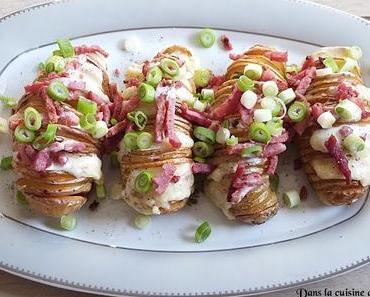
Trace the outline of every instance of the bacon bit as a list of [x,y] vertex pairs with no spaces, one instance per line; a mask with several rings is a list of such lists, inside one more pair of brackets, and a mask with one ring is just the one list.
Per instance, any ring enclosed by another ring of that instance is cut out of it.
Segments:
[[33,163],[33,169],[35,169],[35,171],[40,172],[46,170],[46,168],[50,166],[51,165],[51,161],[50,156],[46,150],[42,150],[38,152],[37,153]]
[[272,156],[269,161],[270,161],[269,165],[266,171],[267,174],[270,175],[274,175],[278,164],[278,156],[276,155],[274,156]]
[[76,70],[80,68],[81,67],[81,63],[77,60],[73,60],[69,61],[66,65],[66,70]]
[[99,121],[101,121],[103,118],[103,113],[101,112],[97,112],[96,116],[96,120]]
[[287,62],[288,58],[288,53],[286,52],[272,51],[268,51],[263,54],[272,61],[281,62]]
[[327,149],[329,153],[335,160],[337,164],[338,168],[344,176],[346,180],[346,183],[349,184],[351,183],[351,172],[349,168],[348,161],[346,156],[342,150],[335,136],[331,135],[327,141],[325,142],[325,146]]
[[234,86],[233,90],[231,94],[223,103],[212,110],[210,116],[215,119],[217,120],[221,120],[222,119],[227,115],[235,113],[239,110],[240,100],[242,93],[238,88],[237,86]]
[[264,182],[263,181],[261,174],[257,173],[253,173],[247,174],[245,176],[244,172],[243,175],[238,176],[233,182],[233,187],[237,189],[242,188],[245,186],[255,186],[260,185]]
[[296,90],[295,90],[297,94],[304,95],[309,87],[311,83],[311,81],[315,78],[316,74],[316,68],[314,67],[310,67],[296,74],[292,75],[288,78],[288,84],[291,86],[296,88]]
[[306,187],[304,186],[302,186],[300,190],[299,197],[300,195],[300,199],[304,201],[305,200],[308,198],[308,192]]
[[231,146],[227,146],[225,150],[225,153],[228,155],[240,155],[243,149],[253,144],[250,143],[241,143]]
[[361,115],[362,119],[365,119],[369,117],[370,115],[370,111],[366,109],[365,103],[364,102],[361,98],[357,97],[353,97],[348,100],[350,100],[354,103],[359,106],[362,112]]
[[110,119],[110,115],[111,115],[109,107],[107,104],[100,106],[100,110],[102,114],[102,120],[106,122],[108,124]]
[[236,60],[237,60],[243,57],[245,55],[243,54],[238,54],[230,53],[229,56],[230,59],[235,61]]
[[65,165],[68,159],[67,158],[66,154],[62,153],[57,153],[59,154],[50,154],[51,160],[52,158],[52,163],[54,163],[61,166]]
[[229,51],[233,49],[233,47],[231,43],[229,38],[224,34],[222,36],[221,34],[220,40],[222,45],[225,50]]
[[78,46],[74,47],[75,52],[77,55],[91,53],[99,53],[105,57],[107,57],[110,55],[100,47],[95,45],[90,46],[82,45],[83,46]]
[[171,180],[171,183],[176,183],[180,180],[180,176],[176,175],[174,175]]
[[110,128],[109,129],[107,133],[106,137],[109,138],[124,132],[126,128],[127,123],[126,120],[125,120],[118,123]]
[[41,90],[48,85],[48,82],[45,81],[39,82],[38,81],[26,86],[25,85],[25,89],[24,87],[26,93],[30,93],[36,95],[40,94]]
[[16,114],[10,117],[8,122],[8,126],[10,130],[15,130],[17,126],[22,125],[23,125],[24,121],[21,117],[20,119]]
[[175,130],[175,125],[174,121],[175,121],[176,98],[167,98],[166,106],[167,110],[166,115],[165,129],[167,133],[169,139],[169,143],[171,144],[173,148],[180,148],[182,144],[178,137],[177,136]]
[[215,166],[211,164],[201,163],[194,163],[192,166],[192,172],[195,174],[201,173],[204,174],[208,174],[212,172],[215,168]]
[[58,115],[53,101],[47,94],[47,87],[43,87],[41,90],[41,97],[45,102],[45,106],[47,111],[48,121],[50,123],[57,123],[58,121]]
[[116,68],[113,73],[114,76],[118,78],[121,74],[121,72],[119,68]]
[[124,80],[124,83],[127,89],[128,88],[133,86],[138,87],[140,85],[141,81],[137,78],[131,78],[127,80]]
[[216,132],[220,129],[221,126],[219,121],[212,121],[211,125],[208,127],[210,129]]
[[71,152],[69,153],[76,152],[83,152],[83,151],[86,147],[86,145],[82,142],[81,142],[74,140],[66,140],[62,142],[55,142],[50,145],[47,149],[49,152],[56,153],[62,151]]
[[303,168],[303,162],[301,158],[298,158],[294,160],[294,170],[299,170]]
[[268,68],[265,68],[262,73],[260,80],[261,81],[268,81],[275,80],[276,77],[274,72]]
[[181,110],[181,116],[185,118],[187,120],[194,124],[206,127],[210,127],[211,126],[213,122],[208,117],[207,119],[207,114],[194,110],[190,108],[184,103],[183,102],[180,108]]
[[350,135],[351,133],[352,135],[353,129],[349,126],[345,126],[347,125],[343,126],[342,126],[339,131],[339,134],[342,135],[340,136],[344,138]]
[[285,81],[281,81],[283,80],[276,79],[275,81],[278,87],[279,92],[286,90],[289,87],[287,82]]
[[317,121],[318,117],[324,112],[324,109],[323,104],[318,102],[311,106],[311,113],[313,120]]
[[212,74],[208,84],[207,88],[211,88],[216,89],[220,86],[226,81],[226,77],[223,75],[216,75]]
[[252,110],[250,109],[248,109],[241,105],[239,105],[239,110],[241,118],[242,123],[245,123],[243,124],[248,125],[252,123],[253,121],[253,117],[251,113]]
[[96,102],[98,106],[106,104],[105,103],[105,101],[100,97],[98,95],[91,91],[90,91],[86,94],[86,98],[95,102]]
[[68,84],[68,89],[74,91],[84,91],[86,88],[86,83],[83,81],[73,81]]
[[163,172],[153,178],[154,189],[156,194],[159,195],[163,194],[166,190],[175,174],[176,170],[176,168],[173,164],[169,163],[170,164],[165,164],[162,166]]
[[305,62],[303,64],[301,70],[305,70],[314,66],[315,64],[315,60],[313,56],[306,56]]
[[155,125],[155,139],[156,143],[160,143],[163,141],[164,123],[165,125],[166,115],[166,96],[165,94],[161,94],[160,96],[156,98],[157,111]]
[[358,97],[358,92],[351,87],[352,86],[347,85],[343,82],[342,82],[337,86],[337,90],[335,96],[336,99],[339,100],[349,99],[354,97]]
[[150,63],[147,59],[146,61],[144,61],[142,69],[142,73],[144,77],[146,77],[148,72],[149,72],[150,67]]
[[264,157],[271,157],[279,154],[285,151],[286,149],[286,148],[285,144],[281,143],[273,143],[265,146],[262,155]]
[[273,136],[270,141],[269,144],[280,143],[284,143],[288,141],[289,137],[289,132],[287,131],[278,136]]
[[22,144],[18,143],[17,146],[17,159],[21,162],[26,165],[30,165],[33,161],[35,158],[37,151],[30,145]]
[[74,113],[71,111],[66,111],[63,109],[59,110],[58,111],[58,117],[59,115],[58,124],[59,124],[71,127],[72,126],[76,126],[79,124],[80,120],[78,116]]

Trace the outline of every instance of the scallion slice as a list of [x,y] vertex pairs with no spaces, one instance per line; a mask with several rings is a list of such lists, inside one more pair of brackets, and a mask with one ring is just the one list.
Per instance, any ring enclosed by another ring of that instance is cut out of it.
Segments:
[[201,100],[204,102],[212,102],[214,99],[215,94],[213,89],[202,89],[201,92]]
[[164,73],[166,76],[166,74],[172,78],[178,75],[179,71],[179,66],[175,60],[168,58],[162,58],[160,61],[160,67]]
[[254,122],[251,125],[249,128],[249,136],[252,140],[263,143],[267,143],[271,138],[271,133],[267,127],[266,125],[267,124]]
[[63,57],[59,56],[51,56],[50,58],[46,60],[45,64],[44,69],[47,73],[51,73],[54,72],[59,73],[63,71],[65,67],[65,62]]
[[283,195],[283,199],[284,203],[287,207],[292,208],[297,206],[301,203],[299,193],[295,190],[289,190],[291,191],[284,192]]
[[23,205],[28,205],[28,202],[25,196],[21,191],[17,190],[16,195],[16,200],[18,204]]
[[56,134],[58,129],[58,125],[56,124],[48,124],[47,128],[41,135],[36,138],[32,145],[36,150],[40,150],[45,148],[46,147],[55,140]]
[[96,123],[97,123],[95,114],[85,114],[80,117],[80,124],[81,128],[85,130],[86,131],[93,131],[94,127],[95,129]]
[[13,158],[12,156],[7,156],[9,157],[4,157],[1,159],[0,168],[3,170],[9,170],[13,168],[12,166]]
[[156,66],[151,68],[150,68],[146,76],[146,80],[148,84],[153,85],[151,86],[155,87],[159,84],[162,79],[162,72],[160,68]]
[[138,88],[138,94],[141,101],[146,103],[150,103],[154,102],[155,98],[155,91],[154,87],[149,84],[143,83],[141,83]]
[[233,135],[225,141],[225,144],[228,146],[233,146],[237,144],[238,144],[238,137],[236,137]]
[[[262,108],[265,109],[271,110],[272,116],[276,116],[280,113],[281,109],[281,105],[275,98],[277,97],[268,96],[263,98],[262,98],[260,102]],[[278,101],[280,101],[279,99]]]
[[226,140],[230,138],[231,134],[230,130],[226,128],[221,128],[223,127],[219,128],[216,134],[216,142],[222,144],[223,144],[227,141]]
[[333,57],[326,57],[323,61],[323,63],[326,67],[331,68],[334,73],[335,73],[339,72],[339,68],[336,62]]
[[196,138],[204,142],[211,144],[215,144],[216,140],[216,133],[212,130],[211,129],[199,126],[198,126],[194,128],[194,132],[193,133]]
[[96,195],[98,199],[105,199],[106,197],[106,188],[104,184],[96,184]]
[[152,182],[153,174],[148,171],[143,171],[139,173],[135,180],[135,190],[141,193],[148,193],[152,188]]
[[17,105],[17,100],[14,98],[2,96],[0,96],[0,101],[4,103],[7,107],[11,108],[15,108]]
[[116,125],[118,122],[115,118],[111,118],[110,122],[112,126]]
[[255,109],[254,112],[254,118],[255,122],[266,122],[272,120],[272,111],[269,109]]
[[261,155],[262,151],[263,151],[262,146],[258,145],[254,145],[247,147],[243,149],[241,153],[241,157],[246,158],[255,157]]
[[278,94],[278,98],[280,98],[283,102],[286,105],[292,102],[296,97],[296,95],[293,89],[291,88],[289,88],[283,91]]
[[206,221],[205,221],[196,229],[195,236],[195,242],[199,243],[203,242],[210,236],[211,232],[211,228],[208,222]]
[[338,115],[344,120],[349,121],[359,121],[361,118],[361,114],[362,112],[360,107],[355,103],[347,99],[341,101],[336,105],[335,110]]
[[62,83],[59,81],[55,80],[50,83],[47,89],[47,93],[53,100],[58,101],[63,101],[67,100],[69,96],[69,92],[67,87]]
[[278,174],[273,174],[275,175],[270,175],[269,178],[270,187],[273,192],[277,193],[277,192],[279,185],[280,179]]
[[91,134],[94,138],[99,139],[105,136],[108,132],[108,127],[105,121],[97,121],[94,128],[90,131]]
[[272,136],[278,136],[282,134],[284,128],[283,127],[283,120],[279,119],[274,119],[272,120],[267,122],[266,125],[270,132]]
[[17,141],[21,143],[31,143],[35,138],[35,134],[33,131],[29,130],[22,126],[17,126],[14,132],[14,136]]
[[254,81],[247,77],[248,76],[243,75],[239,77],[237,81],[237,85],[240,91],[245,92],[254,88]]
[[127,118],[132,122],[135,123],[136,126],[140,131],[144,129],[147,123],[148,119],[148,118],[144,112],[140,111],[134,111],[127,114]]
[[75,52],[73,47],[71,43],[68,39],[57,39],[57,43],[59,47],[61,55],[65,58],[71,57],[75,56]]
[[207,104],[208,103],[203,103],[203,102],[199,100],[195,100],[195,102],[193,104],[193,108],[198,111],[203,112],[206,110]]
[[205,158],[206,158],[212,155],[214,151],[214,150],[213,146],[207,143],[200,141],[197,142],[196,141],[192,149],[194,155],[198,157]]
[[77,105],[77,111],[85,115],[90,114],[91,114],[95,115],[97,111],[97,103],[80,96]]
[[275,81],[267,81],[263,83],[262,87],[262,91],[264,96],[269,96],[273,97],[278,95],[279,90],[277,85]]
[[243,93],[241,99],[240,98],[240,102],[245,108],[249,109],[252,109],[255,105],[258,99],[257,94],[254,92],[250,90],[247,90],[247,91]]
[[135,217],[134,222],[135,226],[139,229],[143,229],[147,227],[150,223],[151,222],[151,218],[152,217],[139,214]]
[[359,136],[353,134],[349,134],[343,141],[343,145],[349,152],[354,153],[361,151],[363,151],[365,147],[365,141]]
[[205,163],[208,161],[204,158],[200,157],[197,156],[193,158],[194,161],[198,163]]
[[248,63],[244,68],[244,75],[253,80],[258,80],[261,78],[263,71],[263,69],[261,65],[252,63]]
[[199,70],[195,70],[193,77],[194,82],[196,86],[197,87],[201,87],[203,88],[207,86],[209,82],[211,75],[210,71],[207,69],[197,69]]
[[296,101],[289,107],[288,112],[288,117],[294,122],[300,122],[302,121],[306,118],[308,111],[307,107],[305,103],[298,101]]
[[27,107],[24,112],[24,124],[27,129],[32,131],[36,131],[40,129],[42,124],[42,120],[41,115],[35,108],[31,107]]
[[125,134],[123,139],[124,143],[126,149],[130,150],[134,150],[138,148],[137,143],[138,133],[134,132],[129,132]]
[[215,42],[216,38],[214,33],[213,30],[206,28],[199,32],[199,33],[198,37],[200,45],[204,47],[204,48],[208,48],[212,47]]
[[153,135],[147,132],[141,132],[137,137],[137,147],[140,149],[146,149],[150,148],[153,144],[154,143],[154,139]]
[[68,231],[71,231],[75,229],[77,225],[77,220],[75,216],[71,215],[65,215],[60,218],[60,226],[64,229]]
[[330,111],[325,111],[327,112],[323,112],[317,119],[318,124],[323,128],[326,129],[331,128],[336,121],[336,119]]

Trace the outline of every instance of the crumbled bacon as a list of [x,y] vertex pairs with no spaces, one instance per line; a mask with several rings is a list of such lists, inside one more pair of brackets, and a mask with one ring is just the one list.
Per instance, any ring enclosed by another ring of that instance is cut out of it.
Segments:
[[138,87],[140,85],[141,81],[137,78],[129,78],[131,79],[124,80],[124,83],[127,89],[128,88],[133,86]]
[[223,119],[226,115],[229,115],[237,112],[239,108],[240,103],[240,99],[242,95],[242,92],[237,88],[239,87],[235,86],[234,87],[231,94],[222,104],[211,110],[210,116],[215,119],[219,120]]
[[51,123],[57,123],[58,121],[58,115],[53,101],[47,94],[46,87],[43,87],[41,90],[41,97],[45,102],[46,112],[47,110],[48,122]]
[[337,87],[337,90],[335,96],[336,99],[339,100],[349,99],[353,97],[358,97],[359,93],[355,90],[349,85],[341,81]]
[[173,164],[170,163],[162,165],[162,169],[163,169],[161,174],[157,175],[153,178],[154,190],[157,195],[160,195],[164,193],[168,187],[171,181],[174,176],[176,171],[176,167]]
[[311,113],[313,120],[317,121],[318,117],[324,112],[324,108],[322,103],[316,102],[318,103],[313,104],[311,107]]
[[274,156],[272,156],[269,160],[269,165],[266,171],[267,174],[269,175],[273,175],[275,173],[278,163],[278,156],[276,155]]
[[224,75],[216,75],[212,74],[209,81],[207,88],[211,88],[216,89],[220,86],[226,81],[226,79]]
[[205,113],[194,110],[190,108],[184,103],[183,102],[180,108],[181,110],[181,116],[192,123],[198,125],[206,127],[208,127],[212,124],[212,120],[209,119]]
[[150,67],[150,63],[147,59],[146,61],[144,61],[142,69],[142,73],[144,77],[146,77],[148,72],[149,72]]
[[361,98],[357,97],[353,97],[349,99],[358,106],[361,110],[361,115],[362,119],[366,119],[366,118],[370,117],[370,112],[367,108],[364,101]]
[[293,128],[298,135],[302,135],[307,128],[312,124],[312,120],[311,116],[306,116],[306,118],[302,121],[298,123],[295,123],[294,127],[293,125]]
[[241,118],[241,121],[246,125],[248,125],[252,123],[253,121],[253,117],[252,110],[250,109],[246,109],[244,106],[240,105],[240,110],[239,110]]
[[173,148],[180,148],[182,144],[180,140],[178,138],[175,129],[175,113],[176,105],[175,107],[176,102],[176,98],[167,98],[166,107],[167,108],[166,115],[165,130],[167,133],[169,139],[169,143],[171,144]]
[[103,116],[102,115],[102,120],[106,122],[108,125],[110,118],[110,114],[111,116],[110,110],[108,104],[107,104],[100,106],[100,110]]
[[215,166],[211,164],[201,163],[194,163],[192,166],[192,171],[194,174],[203,173],[201,174],[206,174],[210,173],[214,170]]
[[74,91],[84,91],[86,88],[86,82],[82,81],[73,81],[68,84],[68,89]]
[[243,57],[245,55],[241,54],[238,54],[230,53],[229,56],[230,59],[235,61],[236,60],[237,60]]
[[74,112],[62,109],[58,109],[58,124],[59,124],[71,127],[72,126],[76,126],[79,124],[80,120],[79,118]]
[[252,145],[254,144],[248,143],[240,143],[232,146],[227,146],[225,150],[225,153],[228,155],[240,155],[243,149]]
[[105,57],[107,57],[110,55],[100,47],[95,45],[89,46],[83,45],[81,46],[77,46],[74,48],[75,52],[77,55],[91,53],[99,53]]
[[66,140],[62,142],[55,142],[50,145],[47,150],[50,152],[55,153],[62,151],[71,152],[69,153],[78,152],[83,152],[83,151],[86,147],[86,145],[82,142],[74,140]]
[[351,180],[351,172],[349,167],[347,158],[340,146],[335,136],[331,135],[327,141],[325,142],[325,146],[329,153],[335,160],[337,164],[338,168],[346,179],[347,184],[350,184]]
[[273,71],[268,68],[264,68],[264,69],[261,76],[260,81],[269,81],[274,80],[276,76],[275,75]]
[[340,136],[344,138],[350,135],[351,133],[352,135],[353,129],[349,126],[343,125],[345,126],[342,126],[339,130],[339,134],[342,135]]
[[138,106],[140,102],[140,100],[138,96],[134,96],[128,100],[122,101],[121,108],[119,115],[116,115],[118,116],[113,118],[115,118],[119,121],[123,120],[129,112],[134,111]]
[[278,87],[279,92],[286,90],[289,87],[287,82],[285,81],[281,81],[283,80],[276,79],[275,81]]
[[280,143],[284,143],[288,141],[289,137],[289,132],[287,131],[278,136],[273,136],[270,141],[269,144]]
[[233,49],[233,47],[229,38],[230,37],[227,37],[224,33],[222,36],[221,34],[220,40],[222,45],[225,50],[229,51]]
[[232,186],[235,188],[241,188],[245,186],[252,186],[261,185],[263,182],[261,174],[257,173],[251,173],[247,174],[239,175],[233,182]]
[[26,86],[25,87],[25,92],[37,95],[40,94],[41,90],[45,88],[48,84],[46,81],[40,81],[42,82],[36,81],[38,82],[33,82],[33,83]]
[[315,78],[316,74],[316,68],[314,67],[310,67],[296,74],[292,75],[288,78],[288,84],[293,87],[296,88],[295,91],[297,94],[304,95],[309,87],[313,79]]
[[126,128],[127,122],[125,120],[118,123],[110,128],[109,129],[107,134],[106,137],[109,138],[124,132]]
[[271,157],[279,154],[285,151],[286,149],[286,148],[285,144],[281,143],[273,143],[265,146],[262,155],[264,157]]
[[103,118],[103,113],[101,112],[97,112],[96,116],[96,120],[99,121],[101,121]]
[[98,95],[91,91],[90,91],[86,94],[86,98],[95,102],[98,106],[106,104],[105,103],[105,101],[100,97]]
[[46,150],[42,150],[38,152],[37,153],[33,163],[33,169],[38,172],[44,171],[48,167],[51,165],[51,161],[50,156]]
[[302,201],[306,200],[308,197],[308,192],[306,187],[304,186],[302,186],[300,190],[299,196]]
[[157,111],[156,115],[155,128],[155,139],[156,143],[160,143],[163,141],[164,123],[165,125],[166,115],[166,94],[162,94],[156,98]]
[[281,62],[287,62],[288,58],[288,53],[286,52],[272,51],[268,51],[263,54],[272,61]]

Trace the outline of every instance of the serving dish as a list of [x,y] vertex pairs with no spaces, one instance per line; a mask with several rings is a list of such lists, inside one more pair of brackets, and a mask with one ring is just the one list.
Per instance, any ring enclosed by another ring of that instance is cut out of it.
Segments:
[[[280,289],[321,279],[355,268],[368,262],[370,256],[366,247],[370,240],[365,228],[358,228],[368,224],[369,207],[365,200],[348,207],[330,208],[323,206],[310,190],[308,200],[299,208],[294,210],[282,209],[278,215],[264,225],[249,227],[226,221],[213,205],[201,197],[198,203],[175,215],[155,218],[149,228],[139,232],[132,224],[134,213],[120,201],[105,201],[97,212],[91,212],[86,207],[79,215],[79,226],[75,231],[67,233],[56,229],[53,220],[43,220],[15,204],[10,186],[13,175],[1,173],[0,232],[3,239],[0,244],[0,265],[2,269],[21,276],[60,287],[103,294],[120,295],[224,295],[250,294]],[[232,40],[236,53],[257,43],[267,44],[289,51],[290,61],[297,62],[320,46],[344,44],[361,46],[366,58],[370,53],[365,37],[370,27],[366,21],[332,9],[301,1],[231,1],[224,3],[185,1],[172,2],[160,1],[150,7],[143,1],[123,3],[116,1],[86,1],[82,0],[37,6],[3,18],[0,24],[0,34],[4,44],[0,57],[0,91],[14,97],[20,97],[23,86],[34,78],[36,62],[45,58],[57,36],[70,36],[75,43],[100,44],[112,54],[109,64],[110,74],[117,68],[124,69],[131,61],[152,55],[165,46],[175,43],[184,44],[192,48],[204,67],[208,67],[221,74],[229,62],[228,53],[218,46],[211,49],[202,49],[194,41],[195,34],[204,26],[215,28],[219,34],[226,33]],[[282,181],[282,190],[307,184],[304,174],[293,169],[295,150],[292,145],[280,163],[279,170]],[[202,244],[194,244],[193,237],[195,229],[204,218],[208,220],[213,228],[212,236]],[[122,52],[122,41],[133,36],[138,37],[141,43],[140,52],[128,53]],[[2,136],[0,146],[4,155],[9,154],[10,144]],[[289,21],[276,20],[273,15],[286,15],[289,10]],[[211,6],[215,13],[204,14]],[[166,9],[166,18],[159,17]],[[364,79],[368,82],[369,75],[365,72]],[[48,26],[44,25],[46,17],[50,22]],[[112,182],[117,178],[112,171]],[[79,11],[85,11],[82,19]],[[6,110],[2,110],[2,116],[6,116]]]

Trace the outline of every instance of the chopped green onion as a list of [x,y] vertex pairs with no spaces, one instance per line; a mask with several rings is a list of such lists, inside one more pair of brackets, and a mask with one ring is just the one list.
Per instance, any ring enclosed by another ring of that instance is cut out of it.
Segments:
[[214,100],[215,94],[213,89],[202,89],[201,92],[201,100],[204,102],[212,102]]
[[68,89],[64,84],[59,81],[52,81],[49,85],[47,89],[47,93],[53,100],[58,101],[64,101],[69,98],[69,93]]
[[68,231],[71,231],[75,229],[77,224],[77,220],[75,216],[71,215],[65,215],[60,218],[60,226],[64,229]]
[[201,157],[196,156],[192,159],[196,162],[199,163],[205,163],[208,161],[206,159]]
[[323,112],[317,119],[318,124],[323,128],[326,129],[331,128],[336,121],[336,119],[330,111],[325,111],[327,112]]
[[148,84],[153,85],[151,86],[155,87],[159,84],[162,79],[162,72],[160,68],[156,66],[151,68],[150,68],[146,76],[146,80]]
[[225,144],[228,146],[233,146],[237,144],[238,144],[238,138],[233,135],[231,137],[226,140]]
[[272,118],[272,114],[271,110],[267,109],[255,109],[254,112],[254,118],[255,122],[266,122],[271,120]]
[[3,170],[9,170],[13,168],[12,166],[13,158],[12,156],[7,156],[9,157],[4,157],[1,159],[0,168]]
[[258,80],[261,78],[263,71],[263,69],[261,65],[257,64],[249,63],[251,64],[247,64],[244,68],[244,75],[253,80]]
[[154,142],[154,138],[151,133],[145,132],[141,132],[137,137],[137,147],[140,149],[147,149],[151,147]]
[[143,83],[141,83],[138,88],[138,93],[139,97],[142,102],[149,103],[154,102],[155,98],[155,91],[154,87],[149,84]]
[[34,108],[32,107],[27,107],[24,112],[24,122],[25,126],[28,130],[35,131],[39,130],[41,128],[42,122],[41,114]]
[[336,105],[335,110],[338,115],[344,120],[351,121],[359,121],[361,118],[361,113],[362,113],[361,109],[358,105],[351,101],[347,99],[341,101]]
[[91,114],[95,115],[97,111],[97,103],[80,96],[77,105],[77,111],[85,115],[90,114]]
[[0,117],[0,132],[6,134],[8,134],[9,133],[8,122],[6,119]]
[[38,69],[42,71],[45,71],[45,63],[41,62],[38,64]]
[[262,150],[262,146],[258,145],[253,145],[248,147],[247,147],[243,149],[241,153],[241,157],[245,158],[248,157],[255,157],[261,155],[263,148]]
[[207,69],[197,69],[199,70],[195,70],[193,77],[194,82],[196,86],[197,87],[201,87],[203,88],[207,86],[209,82],[211,75],[210,71]]
[[62,54],[61,50],[55,50],[52,52],[53,56],[61,56],[62,58]]
[[211,232],[211,228],[208,222],[206,221],[204,221],[197,229],[195,235],[195,242],[199,243],[203,242],[210,236]]
[[271,138],[271,133],[267,127],[266,125],[267,124],[254,122],[251,125],[249,128],[249,136],[252,140],[263,143],[267,143]]
[[12,108],[16,107],[17,105],[17,100],[14,98],[2,96],[0,96],[0,101],[2,101],[7,107]]
[[168,58],[162,58],[160,61],[160,67],[164,73],[171,77],[174,77],[178,75],[179,73],[179,66],[175,60]]
[[127,118],[132,122],[135,123],[136,126],[140,131],[144,129],[147,123],[148,119],[145,113],[141,111],[134,111],[127,114]]
[[292,102],[296,97],[296,95],[293,89],[291,88],[289,88],[283,91],[278,94],[278,98],[280,98],[283,102],[286,105]]
[[45,70],[47,73],[51,73],[54,72],[59,73],[63,71],[65,67],[65,62],[63,57],[57,56],[51,56],[45,63]]
[[143,171],[139,173],[135,180],[135,190],[141,193],[145,193],[149,192],[152,188],[152,180],[153,176],[150,172],[146,171]]
[[108,132],[108,127],[105,121],[97,121],[94,128],[90,131],[89,131],[94,138],[99,139],[105,136]]
[[275,81],[267,81],[263,83],[262,87],[262,91],[264,96],[271,96],[273,97],[278,95],[279,91],[278,87]]
[[230,124],[229,120],[224,120],[221,124],[222,127],[225,128],[229,129],[230,128]]
[[57,43],[59,47],[61,55],[65,58],[71,57],[75,56],[75,52],[73,47],[71,43],[68,39],[57,39]]
[[115,168],[119,168],[120,166],[119,159],[118,161],[118,156],[117,152],[112,152],[110,155],[110,161],[111,167]]
[[299,193],[295,190],[289,190],[291,191],[284,192],[283,195],[283,199],[284,203],[287,207],[292,208],[297,206],[301,203]]
[[281,104],[276,101],[275,97],[268,96],[263,98],[262,98],[260,103],[262,108],[265,109],[271,110],[272,114],[272,116],[276,116],[280,113],[281,109]]
[[207,143],[211,144],[215,144],[216,140],[216,133],[212,130],[208,128],[198,126],[194,128],[194,132],[193,133],[196,138]]
[[200,141],[197,142],[196,141],[192,149],[195,156],[201,157],[202,158],[206,158],[212,155],[214,151],[214,150],[213,146],[207,143]]
[[298,101],[296,101],[289,107],[288,112],[288,117],[294,122],[300,122],[302,121],[306,118],[308,111],[307,107],[305,103]]
[[123,139],[124,143],[126,149],[130,150],[134,150],[138,148],[137,143],[138,133],[134,132],[129,132],[125,134]]
[[115,118],[111,118],[110,123],[112,124],[110,125],[114,125],[113,126],[117,124],[118,122]]
[[216,134],[216,142],[222,144],[223,144],[227,141],[226,140],[230,138],[231,134],[230,130],[226,128],[221,128],[223,127],[219,128]]
[[275,175],[270,175],[269,177],[270,187],[272,191],[276,193],[278,189],[280,180],[278,174],[273,174]]
[[17,190],[16,195],[16,200],[18,204],[23,205],[28,205],[28,202],[25,196],[21,191]]
[[199,100],[196,100],[193,104],[193,108],[198,111],[203,112],[204,112],[207,106],[207,103],[204,103]]
[[255,105],[258,99],[258,98],[255,92],[251,91],[252,90],[247,90],[247,91],[243,93],[241,99],[240,98],[240,102],[245,108],[249,109],[252,109]]
[[279,119],[274,119],[272,120],[267,122],[266,125],[270,132],[272,136],[278,136],[282,134],[284,128],[283,127],[283,120]]
[[105,199],[106,197],[106,188],[104,184],[96,184],[96,195],[98,199]]
[[151,218],[152,217],[139,214],[135,217],[134,222],[135,226],[139,229],[143,229],[147,227],[150,223],[151,222]]
[[359,136],[353,134],[349,134],[343,141],[343,145],[349,152],[354,153],[364,150],[365,146],[365,141]]
[[254,81],[247,77],[248,76],[243,75],[239,77],[237,81],[237,85],[240,91],[245,92],[254,88]]
[[17,141],[21,143],[31,143],[35,138],[35,134],[34,132],[29,130],[24,127],[20,126],[17,126],[14,132],[14,135]]
[[357,60],[359,60],[362,56],[362,51],[360,47],[358,46],[352,46],[350,49],[349,56],[354,59]]
[[40,150],[44,148],[54,141],[55,139],[58,128],[58,125],[56,124],[48,124],[46,131],[44,131],[41,135],[36,138],[32,145],[36,150]]
[[345,62],[341,69],[340,68],[340,72],[348,72],[352,71],[358,64],[357,61],[351,58],[345,58]]
[[199,32],[199,33],[198,37],[200,45],[204,47],[204,48],[208,48],[212,47],[215,42],[216,38],[214,33],[213,30],[206,28]]
[[335,73],[339,72],[339,68],[336,62],[333,58],[334,57],[327,57],[323,60],[323,64],[327,67],[331,69]]
[[95,129],[96,123],[97,123],[95,114],[85,114],[80,117],[80,124],[81,128],[87,131],[93,131],[94,127]]

